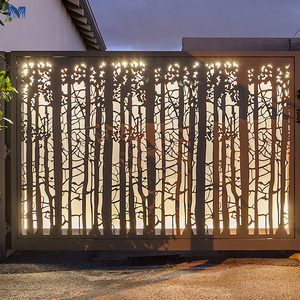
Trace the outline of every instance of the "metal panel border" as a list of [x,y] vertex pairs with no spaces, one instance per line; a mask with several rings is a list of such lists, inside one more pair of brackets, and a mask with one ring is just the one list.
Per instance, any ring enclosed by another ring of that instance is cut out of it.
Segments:
[[[6,130],[7,129],[3,128],[0,131],[0,262],[5,260],[6,256],[6,247],[7,249],[6,240],[6,212],[6,199],[5,182],[6,184],[5,175],[5,142]],[[0,62],[0,69],[1,71],[6,69],[4,58],[0,57],[1,61]],[[5,101],[2,99],[0,99],[1,111],[5,113]],[[1,52],[0,55],[4,56],[5,52]]]
[[118,249],[127,250],[243,250],[300,250],[300,184],[297,184],[297,179],[300,178],[300,139],[295,138],[300,135],[300,126],[296,122],[296,112],[300,107],[300,100],[296,99],[297,91],[300,90],[300,53],[295,51],[287,52],[265,52],[180,52],[174,51],[170,52],[105,52],[101,53],[97,52],[11,52],[11,73],[12,83],[15,87],[17,76],[16,69],[18,56],[24,56],[45,57],[49,56],[84,57],[105,57],[109,56],[128,57],[173,57],[202,57],[219,58],[223,57],[268,58],[272,57],[289,58],[294,58],[295,63],[294,68],[294,89],[290,98],[294,100],[294,110],[291,115],[294,116],[294,125],[291,129],[291,133],[294,138],[294,152],[292,165],[294,166],[294,176],[291,180],[290,186],[291,190],[290,196],[294,204],[295,239],[229,239],[194,239],[170,237],[167,242],[161,243],[159,237],[154,239],[140,238],[138,243],[140,247],[133,248],[130,242],[126,239],[106,239],[93,240],[85,238],[74,240],[72,239],[64,240],[63,237],[59,239],[19,239],[17,230],[19,223],[18,199],[20,199],[20,146],[18,142],[20,139],[20,117],[17,112],[20,111],[20,103],[16,101],[12,101],[11,106],[12,113],[11,117],[15,124],[12,129],[11,154],[11,180],[13,188],[11,190],[11,206],[13,223],[12,226],[12,248],[16,250],[110,250]]

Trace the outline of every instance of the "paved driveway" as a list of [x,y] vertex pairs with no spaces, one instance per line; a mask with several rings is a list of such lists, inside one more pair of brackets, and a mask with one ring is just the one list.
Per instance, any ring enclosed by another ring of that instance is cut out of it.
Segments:
[[[240,257],[232,255],[228,256],[220,255],[192,257],[179,257],[176,262],[172,261],[161,265],[154,265],[160,262],[153,258],[146,258],[132,259],[130,267],[127,260],[119,260],[109,261],[106,254],[105,258],[90,252],[17,252],[8,258],[7,262],[0,265],[0,299],[122,299],[300,299],[300,264],[299,260],[275,256],[260,258],[256,255]],[[160,258],[162,262],[166,258]],[[147,266],[139,266],[143,263]]]

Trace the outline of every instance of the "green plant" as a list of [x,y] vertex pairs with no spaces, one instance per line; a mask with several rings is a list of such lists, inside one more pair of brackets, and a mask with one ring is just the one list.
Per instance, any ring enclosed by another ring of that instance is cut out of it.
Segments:
[[13,5],[9,4],[10,0],[0,0],[0,14],[7,16],[6,20],[4,22],[0,20],[0,24],[3,26],[8,20],[11,24],[13,20],[10,15],[9,8],[12,8],[15,12],[18,17],[19,17],[19,13],[17,9]]
[[[7,102],[12,99],[13,93],[13,92],[17,92],[16,89],[11,86],[10,79],[9,77],[5,77],[5,71],[0,71],[0,99],[4,99]],[[3,115],[3,113],[0,109],[0,122],[3,120],[9,122],[10,124],[14,124],[13,123],[10,119],[6,118]],[[0,124],[0,131],[2,127],[7,127]]]
[[8,101],[12,99],[12,92],[16,92],[16,89],[11,86],[10,78],[9,77],[5,77],[6,72],[4,71],[0,71],[0,97],[6,101],[8,102]]
[[[0,99],[2,99],[6,101],[7,102],[11,100],[13,95],[13,92],[17,92],[16,89],[11,86],[10,78],[6,76],[6,72],[1,70],[0,71]],[[0,0],[0,14],[7,16],[7,17],[4,23],[0,20],[0,24],[3,26],[8,20],[11,24],[12,20],[12,19],[10,15],[9,8],[10,8],[14,9],[15,13],[19,18],[19,13],[18,11],[13,5],[9,4],[9,0]],[[3,113],[0,109],[0,122],[2,121],[6,121],[9,123],[13,124],[13,122],[9,119],[3,116]],[[7,127],[0,124],[0,130],[4,127]],[[3,55],[2,58],[4,58]]]

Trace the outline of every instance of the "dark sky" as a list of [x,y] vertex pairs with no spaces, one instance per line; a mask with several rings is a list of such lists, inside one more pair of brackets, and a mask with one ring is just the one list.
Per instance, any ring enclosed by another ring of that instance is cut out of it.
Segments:
[[[89,0],[108,51],[127,50],[181,50],[182,37],[293,37],[300,27],[300,0],[295,0]],[[296,36],[300,37],[300,33]]]

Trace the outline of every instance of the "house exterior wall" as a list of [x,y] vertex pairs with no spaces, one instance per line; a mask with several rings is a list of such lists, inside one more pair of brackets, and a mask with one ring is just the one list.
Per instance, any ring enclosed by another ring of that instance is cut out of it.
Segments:
[[[86,47],[76,28],[66,10],[61,0],[12,0],[11,4],[18,8],[21,7],[26,7],[26,14],[19,19],[15,17],[12,24],[8,23],[4,26],[0,26],[0,51],[46,51],[85,51]],[[3,15],[1,20],[5,20]]]
[[186,37],[182,39],[182,50],[185,51],[300,51],[300,39],[298,38],[238,38],[195,38]]

